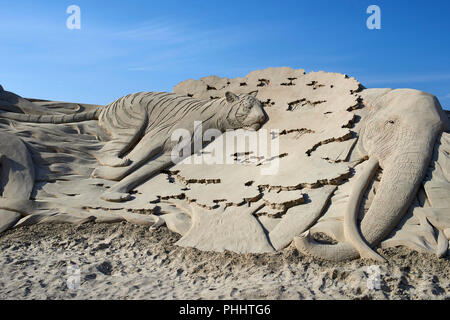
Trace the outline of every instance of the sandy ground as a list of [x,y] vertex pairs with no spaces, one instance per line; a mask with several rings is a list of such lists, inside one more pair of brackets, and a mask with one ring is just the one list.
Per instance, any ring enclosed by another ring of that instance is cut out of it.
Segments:
[[389,263],[378,267],[371,267],[371,262],[355,261],[340,264],[316,261],[300,254],[292,247],[273,254],[255,254],[239,255],[231,252],[219,253],[204,252],[194,249],[181,248],[174,245],[179,237],[164,227],[156,230],[129,224],[86,224],[81,226],[65,225],[36,225],[6,232],[0,236],[0,299],[450,299],[450,258],[438,259],[431,255],[413,252],[403,248],[379,251],[389,258]]

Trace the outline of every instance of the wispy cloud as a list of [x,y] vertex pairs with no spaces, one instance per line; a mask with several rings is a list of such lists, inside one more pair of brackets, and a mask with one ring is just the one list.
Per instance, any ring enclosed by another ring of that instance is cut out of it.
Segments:
[[134,50],[139,46],[148,53],[139,56],[138,60],[132,60],[126,69],[129,71],[154,71],[162,68],[179,65],[185,65],[200,61],[205,57],[210,57],[215,52],[222,50],[228,50],[233,47],[241,44],[248,40],[248,34],[246,37],[246,32],[228,29],[212,28],[205,28],[199,25],[177,22],[169,18],[160,18],[160,19],[148,21],[132,28],[111,34],[113,37],[130,43]]
[[173,22],[160,18],[151,21],[147,21],[131,28],[130,29],[113,33],[112,36],[118,38],[131,40],[150,41],[163,41],[167,43],[174,43],[186,40],[182,32],[183,28],[180,24],[171,23]]
[[127,68],[128,71],[137,72],[142,72],[157,71],[164,70],[169,67],[184,66],[191,64],[196,61],[195,57],[179,57],[176,53],[174,54],[167,52],[163,52],[161,55],[145,59],[145,61],[140,61],[140,65],[131,66]]
[[187,43],[195,41],[200,42],[200,44],[206,40],[210,40],[226,34],[228,33],[223,30],[215,29],[206,29],[186,23],[179,22],[174,19],[169,17],[170,18],[160,18],[147,21],[139,24],[128,29],[112,33],[112,36],[121,40],[140,41],[153,41],[160,45],[178,45],[182,43]]

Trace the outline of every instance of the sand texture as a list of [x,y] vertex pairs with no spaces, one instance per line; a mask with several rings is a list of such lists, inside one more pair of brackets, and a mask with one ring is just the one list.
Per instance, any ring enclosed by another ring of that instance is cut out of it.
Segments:
[[[380,286],[378,290],[368,288],[367,281],[371,274],[369,269],[374,263],[360,260],[343,263],[321,262],[301,254],[292,246],[276,253],[258,254],[238,254],[227,251],[222,253],[207,252],[173,245],[181,237],[164,228],[150,232],[148,227],[120,224],[86,224],[81,226],[65,225],[38,225],[7,232],[0,236],[0,247],[2,251],[0,258],[0,299],[7,299],[450,299],[450,264],[448,258],[438,260],[434,255],[412,251],[405,248],[380,249],[382,253],[390,262],[380,265]],[[68,265],[78,266],[80,273],[80,289],[68,289]]]

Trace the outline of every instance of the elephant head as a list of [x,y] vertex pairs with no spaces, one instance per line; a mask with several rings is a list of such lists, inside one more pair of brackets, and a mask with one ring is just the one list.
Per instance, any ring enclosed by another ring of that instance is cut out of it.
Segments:
[[[358,149],[363,151],[368,162],[362,174],[358,176],[350,196],[344,219],[344,229],[345,241],[337,244],[322,244],[315,241],[310,235],[309,231],[294,239],[295,245],[300,251],[322,259],[337,261],[352,259],[359,257],[373,259],[379,261],[385,260],[371,248],[377,245],[392,232],[410,206],[426,173],[437,137],[443,131],[448,129],[448,120],[435,96],[420,91],[408,89],[399,89],[390,91],[374,99],[367,105],[368,113],[362,121],[357,144]],[[384,170],[378,189],[369,209],[361,222],[360,229],[356,223],[362,197],[373,176],[380,166]]]

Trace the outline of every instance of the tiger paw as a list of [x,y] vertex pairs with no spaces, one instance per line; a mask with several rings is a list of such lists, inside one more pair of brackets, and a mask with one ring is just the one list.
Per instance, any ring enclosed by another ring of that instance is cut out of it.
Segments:
[[109,157],[106,157],[102,158],[98,158],[100,165],[108,167],[123,167],[128,166],[131,164],[131,160],[127,158]]
[[113,202],[122,202],[131,200],[131,196],[129,193],[113,192],[105,192],[100,198],[106,201]]
[[118,181],[122,178],[124,171],[122,168],[118,167],[114,167],[100,166],[101,167],[97,167],[92,173],[91,176],[94,178],[105,179],[107,180]]

